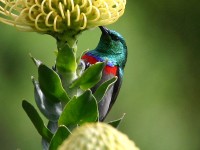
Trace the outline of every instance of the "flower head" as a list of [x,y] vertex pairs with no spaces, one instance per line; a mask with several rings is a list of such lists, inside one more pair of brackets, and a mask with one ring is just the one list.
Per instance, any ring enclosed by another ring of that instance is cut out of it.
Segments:
[[78,33],[83,30],[99,26],[107,25],[112,23],[116,21],[124,12],[126,3],[126,0],[0,0],[0,22],[17,27],[19,29],[26,31],[33,31],[41,33],[54,34],[56,33],[61,34],[68,32],[73,35]]
[[100,123],[88,123],[75,129],[72,133],[63,143],[59,148],[59,150],[76,150],[80,149],[85,150],[138,150],[140,149],[136,147],[134,142],[129,139],[126,135],[120,132],[111,126],[107,124],[98,122]]

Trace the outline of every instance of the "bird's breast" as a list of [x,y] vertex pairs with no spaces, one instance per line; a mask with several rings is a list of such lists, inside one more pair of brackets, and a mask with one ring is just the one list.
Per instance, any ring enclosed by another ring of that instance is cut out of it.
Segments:
[[[86,54],[82,56],[82,61],[83,59],[86,63],[93,64],[94,64],[98,62],[104,62],[105,60],[99,57]],[[113,65],[112,63],[108,61],[108,62],[104,69],[104,73],[107,74],[111,74],[115,76],[117,75],[117,73],[118,67]]]
[[106,65],[104,69],[105,73],[107,74],[111,74],[115,76],[117,75],[117,71],[118,67],[116,66],[111,67],[111,66]]

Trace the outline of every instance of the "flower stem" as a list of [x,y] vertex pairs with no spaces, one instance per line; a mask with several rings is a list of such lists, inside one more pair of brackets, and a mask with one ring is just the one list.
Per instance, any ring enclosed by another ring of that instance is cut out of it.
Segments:
[[76,68],[77,69],[76,55],[77,47],[77,39],[73,38],[68,38],[68,40],[67,42],[61,41],[57,41],[58,52],[56,60],[56,67],[57,71],[61,78],[62,84],[64,88],[69,96],[70,97],[74,97],[72,96],[77,95],[77,89],[71,89],[69,88],[70,84],[77,78]]

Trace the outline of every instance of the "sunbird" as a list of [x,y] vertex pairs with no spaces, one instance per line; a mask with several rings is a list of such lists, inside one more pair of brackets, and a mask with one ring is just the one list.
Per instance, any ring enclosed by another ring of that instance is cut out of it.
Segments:
[[99,103],[98,105],[99,115],[99,121],[103,121],[111,109],[116,100],[120,90],[124,74],[124,70],[127,59],[127,48],[125,40],[119,33],[113,30],[110,30],[102,26],[99,27],[102,33],[100,39],[100,40],[96,48],[87,52],[83,55],[81,59],[84,64],[85,64],[85,68],[89,67],[89,66],[98,62],[106,62],[106,65],[103,70],[101,79],[97,85],[96,85],[91,89],[93,93],[94,93],[99,86],[104,82],[116,76],[118,77],[117,81],[112,85]]

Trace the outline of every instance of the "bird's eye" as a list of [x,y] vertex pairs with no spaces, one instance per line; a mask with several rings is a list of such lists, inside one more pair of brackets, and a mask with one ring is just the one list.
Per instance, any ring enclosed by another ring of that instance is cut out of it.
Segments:
[[120,40],[119,37],[115,36],[112,36],[112,39],[115,41],[119,41]]

